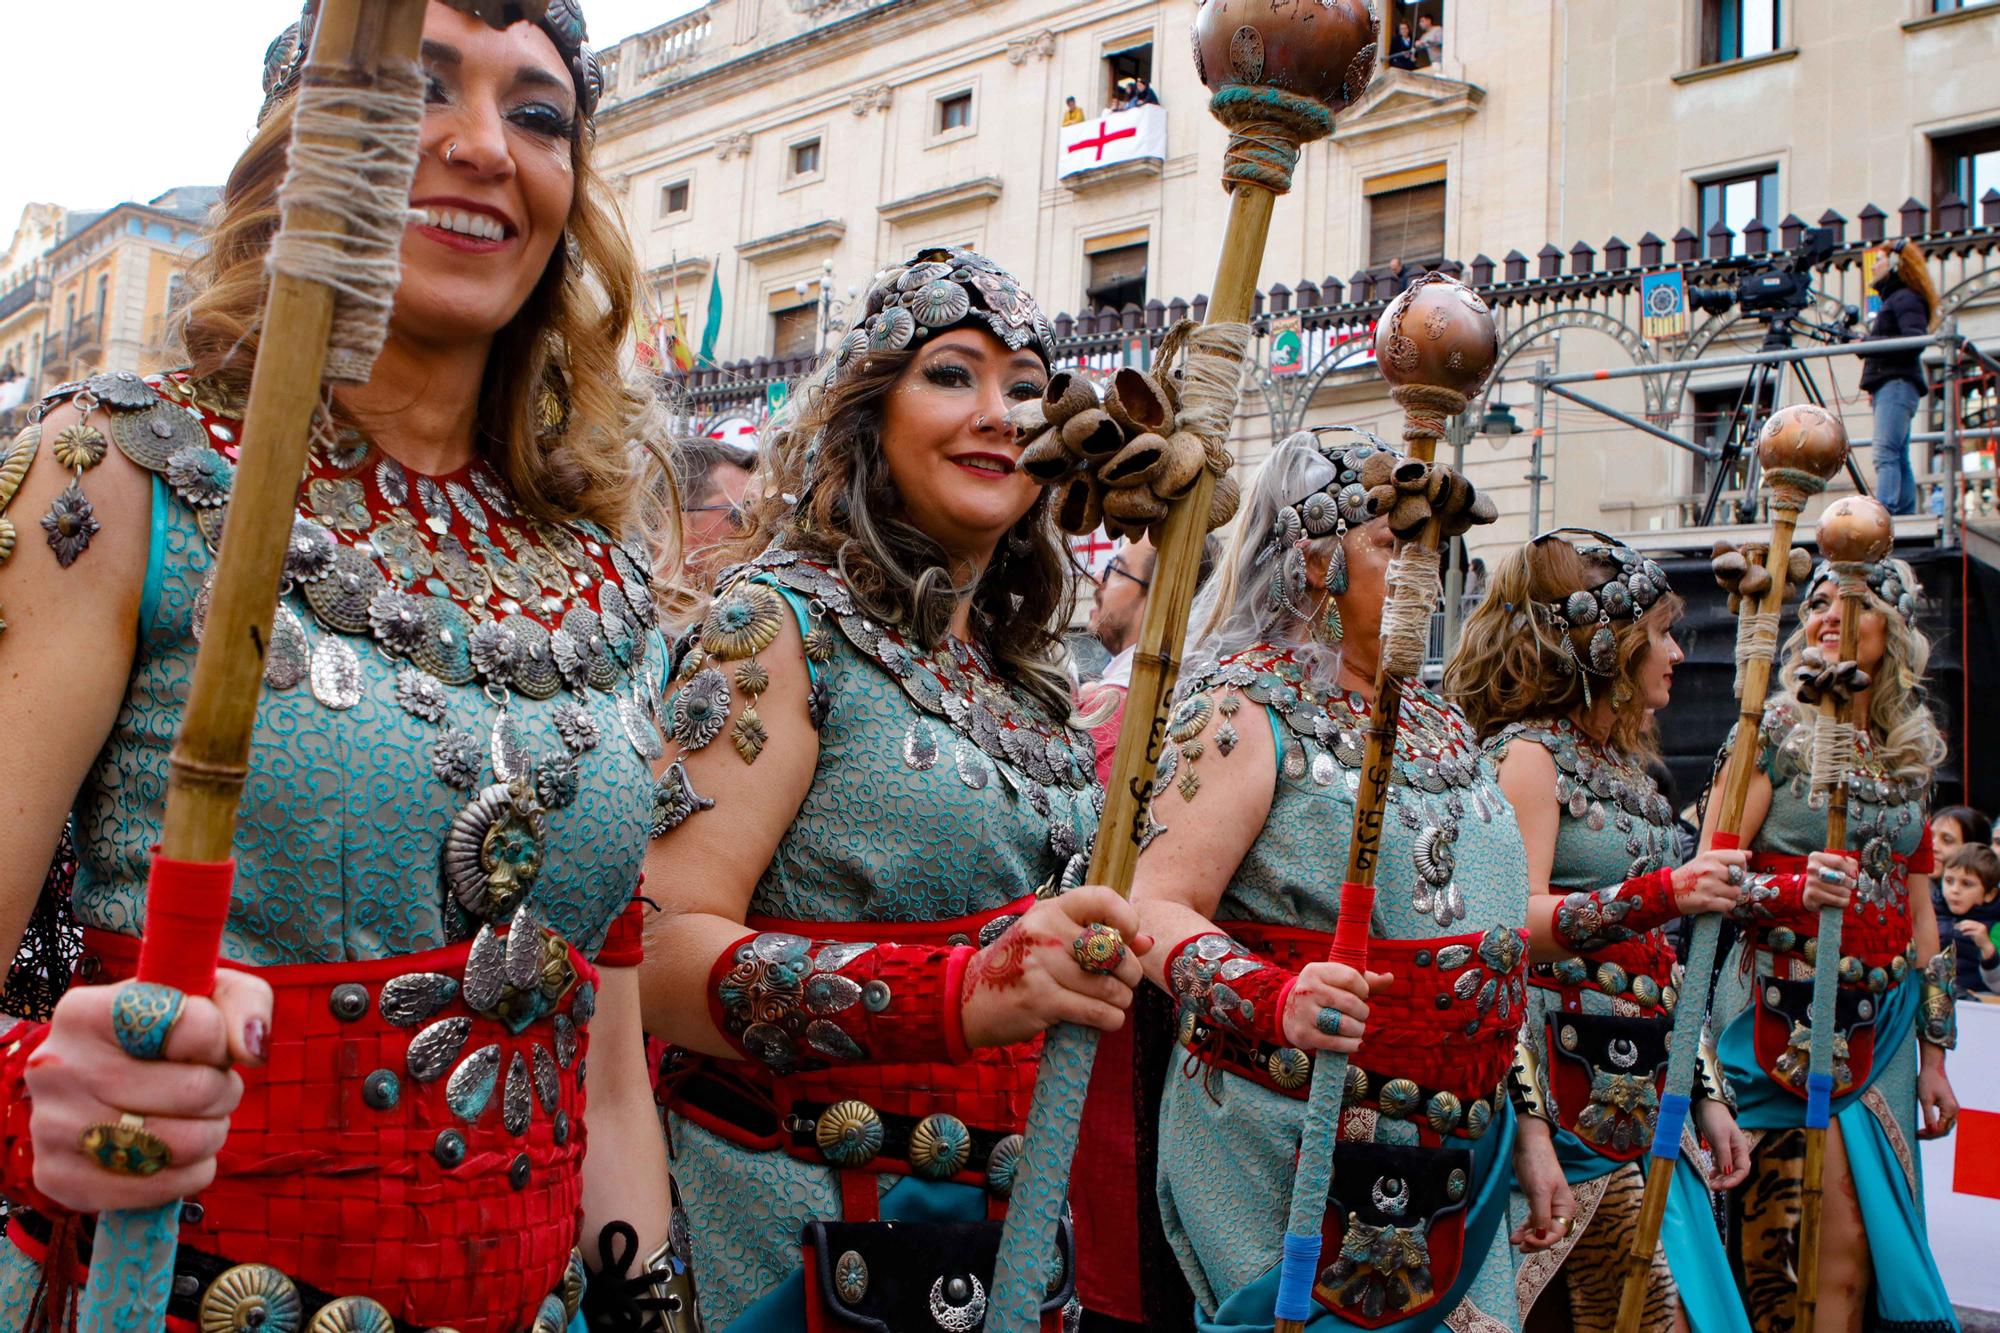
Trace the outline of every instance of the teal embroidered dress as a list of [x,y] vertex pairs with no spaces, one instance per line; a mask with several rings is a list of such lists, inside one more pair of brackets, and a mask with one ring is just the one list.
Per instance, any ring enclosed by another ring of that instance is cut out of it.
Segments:
[[[928,652],[860,612],[837,572],[775,546],[719,594],[697,647],[682,665],[666,719],[675,738],[692,750],[720,737],[705,721],[729,692],[764,689],[748,651],[770,640],[754,631],[766,608],[794,618],[805,643],[819,752],[809,791],[753,891],[747,927],[815,940],[985,945],[998,937],[1030,900],[1079,883],[1101,803],[1090,740],[1000,675],[978,648],[951,638]],[[865,1188],[884,1222],[977,1222],[1003,1192],[1020,1140],[998,1139],[985,1161],[986,1188],[956,1177],[929,1178],[914,1134],[907,1159],[890,1143],[856,1169],[839,1168],[816,1128],[851,1112],[870,1124],[942,1117],[972,1134],[973,1167],[991,1136],[1017,1134],[1027,1114],[1039,1042],[974,1051],[970,1062],[852,1063],[779,1074],[756,1062],[670,1056],[669,1132],[676,1177],[690,1210],[696,1276],[710,1328],[728,1333],[792,1333],[807,1327],[800,1233],[809,1222],[859,1221],[853,1192]],[[726,818],[673,766],[683,794],[665,821]],[[835,1053],[840,1038],[808,1031],[799,1055]]]
[[[1526,859],[1512,811],[1463,716],[1421,685],[1406,693],[1379,865],[1369,965],[1398,979],[1370,997],[1369,1033],[1352,1062],[1322,1263],[1340,1274],[1336,1299],[1322,1299],[1308,1328],[1318,1333],[1347,1328],[1515,1330],[1515,1257],[1508,1243],[1514,1114],[1502,1086],[1525,1000]],[[1270,818],[1233,874],[1214,916],[1216,925],[1255,957],[1293,970],[1324,958],[1335,924],[1369,710],[1359,695],[1315,691],[1288,649],[1260,646],[1187,683],[1161,762],[1152,808],[1157,824],[1201,818],[1200,773],[1206,743],[1226,755],[1246,727],[1269,727],[1277,749]],[[1251,1044],[1198,1018],[1184,1000],[1179,1037],[1191,1057],[1170,1069],[1160,1111],[1158,1202],[1169,1240],[1194,1293],[1202,1333],[1269,1330],[1310,1064],[1298,1051]],[[1409,1212],[1409,1183],[1437,1165],[1434,1208]],[[1342,1263],[1364,1233],[1383,1241],[1380,1263]],[[1235,957],[1217,975],[1255,963]]]

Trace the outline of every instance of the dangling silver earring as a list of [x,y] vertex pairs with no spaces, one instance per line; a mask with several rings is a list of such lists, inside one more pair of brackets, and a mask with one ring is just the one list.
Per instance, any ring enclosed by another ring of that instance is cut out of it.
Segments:
[[570,265],[577,268],[581,268],[583,260],[580,244],[572,233],[565,229],[564,236],[565,252]]
[[1344,638],[1344,625],[1334,594],[1329,590],[1323,599],[1320,613],[1314,620],[1311,627],[1312,638],[1327,648],[1337,648]]
[[1348,561],[1344,548],[1345,525],[1341,524],[1335,533],[1327,570],[1326,583],[1329,593],[1333,595],[1342,595],[1348,591],[1349,583]]

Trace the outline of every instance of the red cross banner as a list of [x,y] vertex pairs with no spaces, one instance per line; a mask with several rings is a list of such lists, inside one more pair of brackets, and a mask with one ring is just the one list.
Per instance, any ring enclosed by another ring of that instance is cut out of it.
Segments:
[[1128,110],[1115,112],[1060,128],[1059,176],[1066,176],[1134,160],[1164,160],[1166,141],[1166,112],[1158,105],[1146,105]]
[[1954,1305],[1976,1309],[2000,1309],[2000,1271],[1993,1262],[1993,1240],[2000,1235],[2000,1006],[1963,998],[1957,1005],[1960,1035],[1958,1048],[1947,1057],[1951,1080],[1962,1109],[1953,1135],[1921,1144],[1925,1210],[1930,1245]]

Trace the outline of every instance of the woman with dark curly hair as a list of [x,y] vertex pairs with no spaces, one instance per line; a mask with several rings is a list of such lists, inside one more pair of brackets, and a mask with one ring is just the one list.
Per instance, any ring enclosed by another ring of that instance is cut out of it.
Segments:
[[[1143,952],[1132,910],[1109,889],[1079,886],[1101,803],[1089,734],[1070,725],[1069,684],[1053,658],[1068,617],[1069,569],[1048,496],[1022,471],[1009,409],[1043,396],[1053,349],[1047,320],[1007,273],[972,252],[938,249],[876,275],[856,326],[806,386],[794,423],[772,445],[742,565],[726,574],[667,704],[671,762],[655,813],[654,892],[666,909],[651,927],[644,994],[648,1029],[676,1045],[662,1077],[677,1174],[690,1205],[695,1262],[711,1327],[735,1333],[786,1333],[869,1317],[891,1328],[974,1328],[982,1317],[1044,1030],[1060,1021],[1117,1029],[1140,971],[1112,927]],[[1074,1285],[1066,1242],[1043,1318],[1053,1328]]]
[[[598,1238],[610,1227],[622,1259],[659,1252],[671,1231],[664,1164],[640,1048],[637,901],[657,730],[646,709],[665,671],[634,495],[651,493],[631,445],[645,403],[620,381],[618,335],[630,326],[636,265],[588,150],[599,81],[575,4],[562,0],[542,20],[496,29],[435,3],[423,23],[423,121],[388,338],[367,382],[335,386],[320,414],[289,543],[234,845],[235,880],[214,1000],[132,983],[173,740],[181,726],[233,481],[307,39],[295,29],[268,56],[264,118],[226,186],[185,328],[188,368],[147,378],[113,370],[57,390],[0,470],[25,535],[6,568],[6,759],[12,811],[0,835],[0,944],[12,952],[68,814],[76,830],[80,981],[41,1024],[15,1026],[0,1045],[0,1134],[10,1242],[0,1253],[0,1310],[60,1329],[91,1213],[184,1201],[169,1328],[552,1330],[579,1321],[585,1266],[601,1271]],[[592,1277],[592,1299],[632,1316],[639,1283]],[[164,1043],[138,1019],[166,1012]]]
[[[1730,909],[1740,898],[1744,852],[1708,852],[1679,865],[1674,811],[1646,771],[1656,753],[1654,718],[1669,703],[1674,669],[1684,658],[1672,631],[1683,607],[1658,565],[1599,532],[1565,530],[1535,538],[1499,561],[1484,601],[1468,620],[1443,685],[1481,737],[1521,828],[1529,862],[1531,967],[1521,1064],[1534,1089],[1529,1112],[1546,1120],[1578,1204],[1575,1226],[1558,1249],[1526,1266],[1517,1289],[1527,1327],[1609,1331],[1618,1313],[1621,1286],[1645,1188],[1644,1166],[1660,1112],[1673,1013],[1682,996],[1682,974],[1666,929],[1682,915]],[[1743,1178],[1749,1159],[1711,1043],[1703,1043],[1694,1121],[1714,1158],[1705,1177],[1688,1155],[1679,1162],[1647,1293],[1643,1327],[1712,1333],[1747,1329],[1713,1223],[1708,1188],[1725,1189]]]
[[[1933,776],[1947,750],[1922,692],[1931,647],[1914,620],[1919,587],[1908,564],[1887,558],[1870,567],[1856,659],[1870,684],[1853,698],[1855,755],[1847,778],[1850,855],[1826,852],[1827,802],[1812,783],[1816,712],[1797,700],[1810,645],[1838,660],[1841,616],[1833,571],[1822,563],[1805,586],[1797,629],[1781,651],[1781,693],[1764,708],[1741,830],[1752,870],[1738,915],[1747,926],[1721,976],[1714,1002],[1722,1057],[1752,1149],[1752,1174],[1731,1197],[1737,1265],[1747,1313],[1758,1332],[1791,1328],[1793,1308],[1813,969],[1832,965],[1838,973],[1831,1123],[1826,1133],[1817,1312],[1820,1328],[1952,1329],[1958,1325],[1926,1239],[1917,1141],[1949,1134],[1959,1111],[1944,1066],[1956,1036],[1953,951],[1941,948],[1932,902],[1933,848],[1926,817]],[[1840,959],[1817,958],[1815,932],[1821,907],[1843,908]],[[1712,836],[1719,806],[1711,804],[1704,837]],[[1726,760],[1713,789],[1725,787]]]

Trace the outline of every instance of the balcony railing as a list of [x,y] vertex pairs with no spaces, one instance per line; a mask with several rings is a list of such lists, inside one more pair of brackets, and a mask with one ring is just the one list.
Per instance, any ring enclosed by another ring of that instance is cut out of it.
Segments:
[[[1532,259],[1516,248],[1498,262],[1481,253],[1469,263],[1448,259],[1435,266],[1468,282],[1496,307],[1562,306],[1636,294],[1644,274],[1679,266],[1688,285],[1722,286],[1747,262],[1776,258],[1800,244],[1809,225],[1828,227],[1836,232],[1836,249],[1815,274],[1815,284],[1834,300],[1861,302],[1861,255],[1885,239],[1889,214],[1871,204],[1860,210],[1856,225],[1829,209],[1813,225],[1792,214],[1775,231],[1754,219],[1739,238],[1720,222],[1710,229],[1705,248],[1687,227],[1665,241],[1649,230],[1634,246],[1614,236],[1599,250],[1579,241],[1567,251],[1546,243]],[[1376,320],[1391,299],[1418,275],[1363,268],[1344,281],[1335,276],[1274,286],[1255,295],[1252,324],[1261,337],[1275,315],[1297,315],[1305,342],[1307,366],[1337,364],[1344,348],[1365,353]],[[1059,366],[1110,371],[1135,354],[1148,359],[1169,327],[1182,318],[1204,319],[1208,297],[1199,295],[1053,316]],[[1966,276],[1968,261],[2000,251],[2000,190],[1989,190],[1979,203],[1977,223],[1966,205],[1949,195],[1934,212],[1912,199],[1899,208],[1900,232],[1923,245],[1942,293]],[[773,384],[809,372],[812,358],[774,361],[760,356],[668,377],[666,391],[698,416],[763,405]],[[1294,377],[1303,392],[1313,377]]]
[[0,321],[8,318],[38,300],[46,300],[50,292],[50,279],[45,275],[37,275],[17,285],[0,296]]

